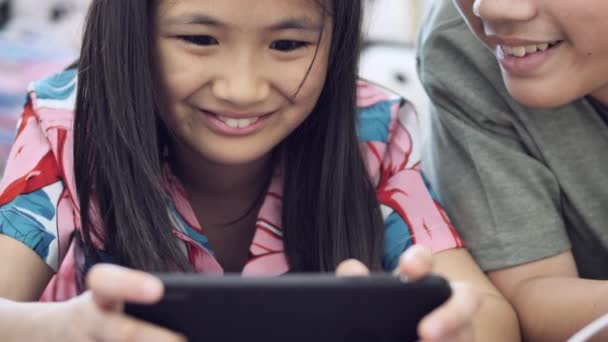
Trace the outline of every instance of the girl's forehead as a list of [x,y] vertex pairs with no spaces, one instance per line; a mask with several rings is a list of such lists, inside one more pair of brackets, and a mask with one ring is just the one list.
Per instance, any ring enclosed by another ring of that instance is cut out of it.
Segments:
[[323,9],[320,1],[316,0],[159,0],[159,17],[183,17],[184,19],[201,14],[221,18],[225,20],[244,21],[251,23],[258,23],[270,21],[278,17],[282,18],[289,17],[304,17],[310,20],[315,20],[319,21]]

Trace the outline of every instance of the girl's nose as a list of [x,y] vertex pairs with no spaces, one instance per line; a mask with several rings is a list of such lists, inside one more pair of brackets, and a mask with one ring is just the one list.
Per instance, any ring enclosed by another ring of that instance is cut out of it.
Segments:
[[213,95],[219,99],[237,107],[246,107],[254,105],[264,101],[268,97],[270,90],[270,83],[260,74],[255,66],[247,60],[242,59],[237,63],[233,64],[219,72],[219,75],[214,82],[212,88]]

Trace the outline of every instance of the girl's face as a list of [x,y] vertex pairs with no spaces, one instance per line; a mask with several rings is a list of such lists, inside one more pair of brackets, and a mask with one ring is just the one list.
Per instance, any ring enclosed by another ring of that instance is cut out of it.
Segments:
[[512,96],[524,104],[537,107],[555,107],[572,101],[586,95],[591,95],[608,104],[608,30],[608,0],[602,0],[455,0],[470,26],[480,39],[494,51],[500,64],[504,80]]
[[331,42],[332,24],[315,0],[161,0],[157,18],[158,42],[162,76],[168,95],[170,113],[167,117],[169,126],[176,134],[179,146],[209,161],[223,165],[237,165],[255,161],[264,157],[306,119],[315,106],[325,83]]

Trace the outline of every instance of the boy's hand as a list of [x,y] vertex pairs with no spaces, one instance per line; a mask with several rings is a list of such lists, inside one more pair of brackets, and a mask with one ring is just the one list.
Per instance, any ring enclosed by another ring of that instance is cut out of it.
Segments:
[[[418,335],[422,341],[474,341],[473,319],[481,304],[481,295],[464,283],[451,283],[452,295],[448,301],[423,318],[418,326]],[[394,271],[395,275],[405,276],[407,279],[416,280],[431,272],[433,267],[431,250],[423,246],[415,245],[406,250],[401,257],[399,265]],[[337,276],[362,276],[369,275],[369,271],[366,266],[356,260],[346,260],[338,266],[336,272]]]

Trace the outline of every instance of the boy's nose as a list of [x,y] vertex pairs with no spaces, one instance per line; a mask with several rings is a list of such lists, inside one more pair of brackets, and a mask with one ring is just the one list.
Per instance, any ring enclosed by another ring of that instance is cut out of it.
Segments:
[[485,24],[497,24],[511,22],[524,22],[530,20],[536,16],[536,9],[535,0],[475,0],[473,7],[473,11]]

